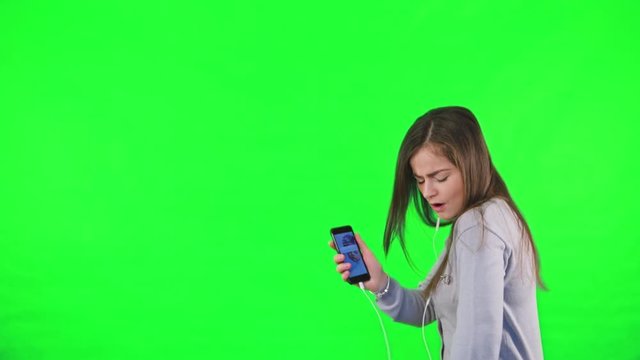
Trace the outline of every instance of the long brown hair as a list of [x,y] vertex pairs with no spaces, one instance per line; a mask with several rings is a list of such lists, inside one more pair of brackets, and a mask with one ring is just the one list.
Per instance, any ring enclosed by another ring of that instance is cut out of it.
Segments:
[[[541,288],[545,288],[540,276],[539,256],[528,225],[509,193],[506,185],[493,164],[478,122],[472,112],[465,107],[452,106],[432,109],[417,119],[407,132],[402,142],[397,161],[392,199],[384,234],[384,253],[388,255],[391,243],[398,237],[403,253],[412,267],[413,262],[407,251],[404,233],[406,212],[411,201],[414,205],[419,216],[426,225],[434,227],[437,220],[435,212],[421,194],[416,184],[409,161],[420,148],[428,146],[438,152],[459,169],[462,175],[464,186],[464,202],[461,214],[470,209],[479,206],[494,197],[502,198],[511,208],[519,220],[523,235],[530,241],[523,245],[531,250],[536,281]],[[453,241],[447,241],[445,257],[422,294],[427,298],[435,289],[447,265],[449,252]],[[452,224],[451,234],[455,225],[455,219],[441,223],[445,225]]]

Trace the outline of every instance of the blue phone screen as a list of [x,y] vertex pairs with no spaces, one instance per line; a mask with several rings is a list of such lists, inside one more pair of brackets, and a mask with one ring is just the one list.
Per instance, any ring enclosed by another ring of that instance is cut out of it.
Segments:
[[335,240],[339,250],[339,252],[345,255],[345,261],[351,263],[350,277],[356,277],[367,273],[362,256],[358,248],[354,234],[351,232],[334,234]]

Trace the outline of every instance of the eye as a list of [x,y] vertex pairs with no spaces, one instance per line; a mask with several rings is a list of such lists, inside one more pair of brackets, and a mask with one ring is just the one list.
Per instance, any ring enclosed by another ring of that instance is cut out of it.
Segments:
[[421,181],[420,179],[416,179],[417,183],[419,184],[423,184],[424,182],[424,180]]
[[441,183],[442,182],[446,181],[448,178],[448,176],[441,179],[437,179],[436,177],[436,181]]

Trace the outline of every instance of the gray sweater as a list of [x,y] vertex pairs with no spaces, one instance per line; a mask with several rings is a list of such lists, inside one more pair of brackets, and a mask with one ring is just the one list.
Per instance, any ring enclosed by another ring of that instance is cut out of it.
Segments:
[[[479,208],[468,210],[456,220],[454,232],[447,242],[453,238],[448,264],[428,307],[425,321],[426,325],[437,320],[442,342],[441,357],[447,360],[472,359],[543,359],[536,299],[536,284],[532,264],[533,260],[528,245],[528,238],[524,238],[515,215],[504,200],[495,197],[481,206],[484,222]],[[425,280],[419,284],[418,290],[411,290],[401,287],[397,281],[391,278],[388,292],[377,300],[378,307],[398,322],[421,326],[425,304],[420,291],[426,287],[444,256],[444,251]]]

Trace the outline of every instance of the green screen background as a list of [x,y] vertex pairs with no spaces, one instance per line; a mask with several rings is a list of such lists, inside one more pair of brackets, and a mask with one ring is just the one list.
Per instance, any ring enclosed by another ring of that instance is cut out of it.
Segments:
[[[495,163],[530,224],[542,258],[542,274],[551,291],[538,293],[538,302],[544,351],[548,359],[639,359],[640,237],[635,230],[638,176],[639,8],[634,1],[587,2],[439,1],[369,2],[274,2],[257,0],[220,2],[190,1],[21,1],[0,3],[0,242],[0,359],[207,359],[212,358],[325,359],[330,358],[385,359],[385,347],[375,313],[357,287],[345,285],[334,271],[328,228],[350,223],[382,260],[382,234],[390,200],[395,158],[404,133],[417,117],[435,106],[462,105],[471,108],[479,119]],[[430,229],[409,218],[409,248],[421,271],[410,270],[398,246],[394,246],[383,267],[405,286],[415,287],[433,262]],[[418,328],[394,323],[384,314],[394,359],[426,358]],[[426,328],[431,351],[437,359],[439,339],[435,325]],[[439,249],[449,230],[444,228],[437,236]]]

